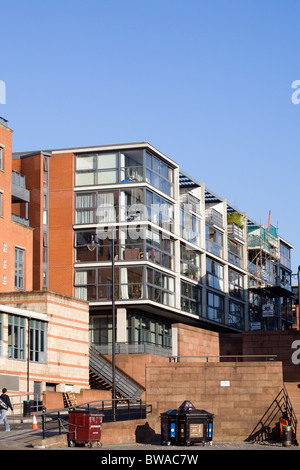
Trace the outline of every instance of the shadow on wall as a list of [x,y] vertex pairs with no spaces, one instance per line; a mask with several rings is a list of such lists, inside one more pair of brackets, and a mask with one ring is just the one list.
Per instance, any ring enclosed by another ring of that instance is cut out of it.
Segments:
[[154,430],[149,424],[147,421],[144,425],[138,425],[135,432],[136,442],[139,443],[150,443],[154,444],[155,443],[160,443],[161,439],[161,438],[160,434],[157,434]]
[[280,418],[287,419],[286,410],[286,400],[283,388],[278,394],[262,417],[261,418],[249,436],[245,441],[271,441],[276,442],[281,440],[280,427]]

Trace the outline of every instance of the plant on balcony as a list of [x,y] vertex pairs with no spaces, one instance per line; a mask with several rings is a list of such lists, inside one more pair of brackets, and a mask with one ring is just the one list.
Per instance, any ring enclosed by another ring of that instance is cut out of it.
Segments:
[[227,213],[227,224],[229,225],[234,224],[238,226],[239,228],[243,229],[244,227],[245,220],[245,216],[235,211],[233,212]]

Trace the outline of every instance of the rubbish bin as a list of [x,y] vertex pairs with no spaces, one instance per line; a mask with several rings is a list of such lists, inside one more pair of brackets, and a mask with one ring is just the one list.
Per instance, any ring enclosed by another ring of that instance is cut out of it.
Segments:
[[88,409],[83,410],[75,409],[69,412],[69,443],[70,447],[74,447],[77,444],[88,444],[89,447],[92,447],[92,442],[97,442],[97,446],[101,448],[101,440],[102,420],[104,415],[97,411]]
[[161,443],[169,445],[178,443],[178,409],[171,409],[161,414]]
[[181,444],[190,445],[196,443],[202,443],[204,446],[207,443],[212,444],[213,432],[213,423],[214,415],[204,410],[196,409],[192,403],[186,400],[180,406],[177,410],[170,410],[161,414],[161,442],[169,444]]
[[26,417],[31,415],[31,400],[24,400],[23,403],[23,417]]
[[286,425],[282,427],[283,431],[283,434],[282,445],[287,447],[292,445],[292,428],[290,425]]

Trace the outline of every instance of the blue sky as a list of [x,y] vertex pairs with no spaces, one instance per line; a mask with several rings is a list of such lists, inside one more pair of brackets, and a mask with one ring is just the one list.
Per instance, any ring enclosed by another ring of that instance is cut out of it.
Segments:
[[174,160],[186,171],[255,220],[266,225],[270,209],[272,213],[271,223],[279,228],[280,235],[294,245],[293,266],[295,273],[300,260],[299,236],[300,230],[298,195],[300,132],[300,106],[292,103],[292,82],[300,79],[300,4],[299,0],[88,0],[44,0],[11,0],[1,4],[0,80],[6,84],[6,104],[0,104],[0,115],[6,118],[14,132],[14,151],[106,144],[139,141],[147,141]]

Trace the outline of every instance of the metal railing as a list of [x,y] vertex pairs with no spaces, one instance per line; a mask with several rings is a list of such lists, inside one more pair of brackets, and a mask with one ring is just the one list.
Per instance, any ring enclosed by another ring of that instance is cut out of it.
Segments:
[[218,358],[219,360],[218,362],[226,362],[220,360],[225,358],[230,360],[230,362],[247,362],[247,359],[253,359],[257,360],[259,359],[263,359],[266,361],[271,361],[276,359],[278,355],[198,355],[200,356],[196,355],[195,356],[191,355],[185,356],[186,355],[183,355],[179,356],[173,356],[169,357],[169,362],[179,362],[180,359],[202,359],[206,360],[203,362],[209,362],[209,359],[216,358]]
[[42,418],[42,424],[43,440],[46,436],[47,431],[55,432],[56,431],[60,434],[69,430],[69,413],[75,411],[85,413],[93,412],[103,414],[103,422],[124,421],[146,418],[146,415],[152,411],[152,407],[143,403],[141,399],[132,398],[127,399],[101,400],[97,400],[68,407],[40,412],[35,415]]
[[19,414],[23,414],[23,411],[24,401],[31,401],[31,411],[36,412],[41,408],[40,394],[29,393],[29,394],[25,393],[27,394],[14,395],[10,394],[10,400],[12,404],[14,411],[14,413]]

